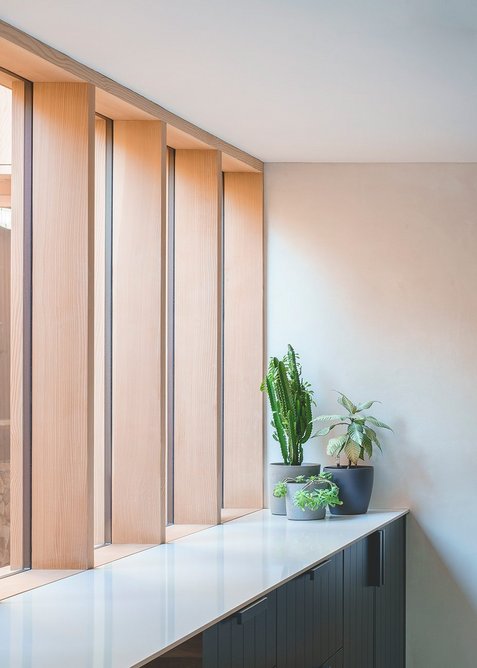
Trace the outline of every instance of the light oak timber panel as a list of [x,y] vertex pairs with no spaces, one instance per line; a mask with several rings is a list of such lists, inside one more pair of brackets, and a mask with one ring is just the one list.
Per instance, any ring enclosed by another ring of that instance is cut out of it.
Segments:
[[94,545],[105,543],[105,353],[105,271],[106,261],[105,252],[106,230],[106,119],[96,116],[95,121],[95,269],[94,328]]
[[30,436],[31,432],[30,411],[30,363],[31,328],[29,304],[31,273],[30,221],[31,193],[30,151],[31,147],[31,86],[21,81],[13,81],[12,86],[12,220],[11,243],[11,355],[10,378],[10,564],[12,569],[18,569],[28,565],[30,557],[30,524],[29,520],[30,500]]
[[224,173],[224,453],[224,508],[263,508],[263,396],[259,390],[263,375],[263,179],[261,174],[237,173]]
[[166,154],[165,125],[159,121],[116,121],[114,125],[113,216],[113,318],[112,341],[113,360],[112,417],[112,450],[112,537],[113,543],[160,543],[164,541],[165,521],[164,357],[165,351],[164,312],[165,232],[165,210]]
[[85,83],[40,83],[34,85],[33,106],[33,229],[32,368],[32,567],[37,568],[79,569],[93,567],[93,396],[94,184],[94,88]]
[[216,524],[220,522],[221,493],[220,392],[221,321],[220,312],[221,198],[221,165],[219,151],[185,150],[179,149],[175,155],[175,367],[174,424],[174,524]]

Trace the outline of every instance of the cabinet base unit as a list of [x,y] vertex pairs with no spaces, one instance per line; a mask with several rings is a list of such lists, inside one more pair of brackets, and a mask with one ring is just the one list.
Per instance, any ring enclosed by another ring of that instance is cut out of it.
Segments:
[[148,664],[156,668],[405,668],[405,541],[406,519],[402,516],[359,539],[259,598]]
[[344,668],[405,668],[405,518],[400,518],[345,549],[344,554]]

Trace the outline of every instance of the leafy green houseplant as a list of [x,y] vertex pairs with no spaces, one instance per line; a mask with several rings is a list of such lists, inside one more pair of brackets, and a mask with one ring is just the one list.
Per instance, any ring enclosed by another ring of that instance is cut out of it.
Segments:
[[[303,446],[312,436],[313,425],[312,420],[313,391],[309,383],[303,379],[301,366],[298,355],[292,346],[288,345],[287,353],[282,359],[271,357],[266,376],[261,385],[261,390],[267,393],[271,410],[271,425],[273,429],[273,437],[280,447],[282,461],[270,464],[270,482],[272,491],[277,482],[288,477],[294,477],[300,473],[307,476],[320,474],[320,464],[304,464],[303,459]],[[272,495],[270,499],[270,507],[273,514],[285,514],[286,510],[284,498]]]
[[[374,476],[374,470],[372,466],[359,466],[359,461],[364,461],[365,457],[372,458],[375,446],[382,451],[382,445],[374,428],[392,430],[389,426],[375,417],[364,412],[373,406],[378,401],[371,401],[355,404],[343,393],[339,393],[338,402],[346,410],[347,414],[322,415],[315,418],[316,422],[331,422],[334,423],[319,430],[316,435],[321,436],[326,436],[337,427],[345,426],[345,433],[329,439],[327,447],[327,454],[337,458],[337,465],[333,467],[325,467],[325,471],[332,473],[333,479],[340,488],[340,495],[343,502],[342,506],[331,510],[336,514],[361,514],[367,512],[372,491]],[[347,457],[348,466],[341,466],[340,458],[343,453]]]
[[273,493],[277,498],[286,497],[287,519],[300,520],[324,519],[327,507],[341,506],[338,486],[331,480],[332,474],[324,472],[316,476],[298,476],[281,481],[275,485]]

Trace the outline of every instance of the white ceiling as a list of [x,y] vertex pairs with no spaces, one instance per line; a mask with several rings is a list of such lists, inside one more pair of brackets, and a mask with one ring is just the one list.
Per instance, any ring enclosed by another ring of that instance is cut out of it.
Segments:
[[341,161],[378,162],[477,161],[477,0],[0,0],[0,17],[265,161]]

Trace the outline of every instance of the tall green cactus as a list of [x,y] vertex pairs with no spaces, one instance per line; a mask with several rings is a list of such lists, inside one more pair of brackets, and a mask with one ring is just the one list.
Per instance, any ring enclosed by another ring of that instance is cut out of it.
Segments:
[[262,391],[266,391],[268,395],[272,413],[272,419],[271,424],[274,429],[273,438],[279,443],[284,464],[300,465],[303,460],[303,445],[311,438],[312,428],[312,414],[313,392],[309,383],[302,380],[301,367],[298,361],[298,356],[291,345],[288,345],[288,351],[282,361],[273,356],[270,360],[267,374],[261,386]]

